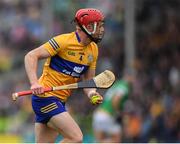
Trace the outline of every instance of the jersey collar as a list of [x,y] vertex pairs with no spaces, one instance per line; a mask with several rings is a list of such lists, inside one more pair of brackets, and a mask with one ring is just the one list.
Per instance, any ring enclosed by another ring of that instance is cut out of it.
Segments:
[[75,32],[76,36],[77,39],[80,44],[81,40],[77,32]]

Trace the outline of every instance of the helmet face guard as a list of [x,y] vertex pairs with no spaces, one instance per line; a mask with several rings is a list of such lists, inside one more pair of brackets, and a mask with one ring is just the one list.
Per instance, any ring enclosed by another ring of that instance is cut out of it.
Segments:
[[[86,8],[88,9],[82,9],[78,10],[75,16],[75,20],[74,20],[79,26],[82,30],[83,31],[87,34],[90,39],[96,43],[100,42],[102,40],[103,36],[99,37],[101,36],[96,37],[92,36],[96,33],[97,27],[99,22],[104,22],[104,16],[99,10],[91,8]],[[93,26],[93,30],[91,31],[88,30],[87,27],[90,24],[94,25]]]

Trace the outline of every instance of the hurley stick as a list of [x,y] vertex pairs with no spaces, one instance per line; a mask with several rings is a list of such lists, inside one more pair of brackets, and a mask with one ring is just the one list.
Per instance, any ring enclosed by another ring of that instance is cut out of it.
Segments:
[[[92,79],[71,84],[59,86],[54,87],[44,88],[44,92],[56,91],[59,90],[71,89],[86,88],[108,88],[113,84],[115,80],[115,76],[114,75],[111,71],[107,70],[105,70],[105,71],[99,74]],[[32,91],[30,90],[25,90],[27,91],[22,91],[13,93],[12,96],[12,98],[15,102],[16,101],[18,97],[24,96],[32,94]]]

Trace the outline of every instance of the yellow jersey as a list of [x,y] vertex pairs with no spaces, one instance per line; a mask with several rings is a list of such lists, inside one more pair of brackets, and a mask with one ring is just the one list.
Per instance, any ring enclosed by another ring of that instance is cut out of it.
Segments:
[[[79,33],[73,32],[71,33],[64,34],[54,37],[44,44],[43,45],[44,48],[50,53],[51,57],[48,58],[44,64],[43,73],[39,80],[39,82],[42,86],[46,87],[50,87],[64,85],[74,83],[79,81],[81,75],[82,75],[89,69],[96,69],[96,63],[98,55],[98,48],[96,44],[97,43],[91,42],[89,45],[85,46],[80,43],[80,38],[78,34]],[[46,97],[55,96],[59,98],[63,101],[65,102],[70,95],[71,94],[71,90],[59,90],[61,91],[57,91],[47,92],[42,95],[38,95],[41,97]]]

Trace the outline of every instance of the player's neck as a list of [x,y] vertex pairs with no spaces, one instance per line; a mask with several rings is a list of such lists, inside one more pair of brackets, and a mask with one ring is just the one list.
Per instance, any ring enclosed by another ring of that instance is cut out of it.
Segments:
[[91,41],[85,33],[81,31],[76,31],[76,34],[79,40],[78,40],[82,45],[86,46],[90,44],[91,42]]
[[88,38],[81,41],[81,43],[82,45],[86,46],[90,44],[91,42],[92,41]]

